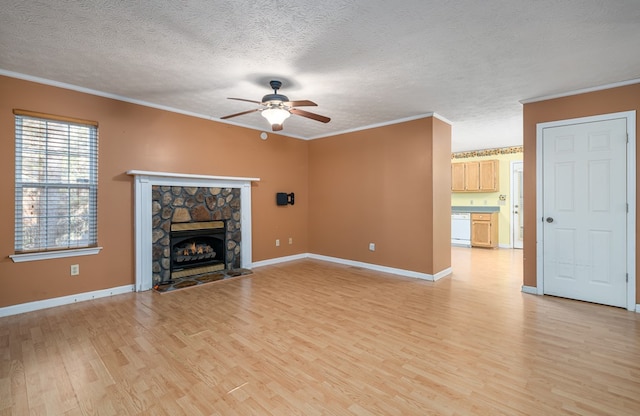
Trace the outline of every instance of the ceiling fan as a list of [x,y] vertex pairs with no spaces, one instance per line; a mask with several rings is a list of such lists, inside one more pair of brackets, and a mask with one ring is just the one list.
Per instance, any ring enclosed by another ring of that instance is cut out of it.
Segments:
[[281,81],[273,80],[269,83],[274,92],[273,94],[268,94],[263,97],[261,102],[247,99],[237,98],[229,98],[229,99],[249,102],[261,105],[257,108],[221,117],[221,119],[227,119],[238,116],[255,112],[261,112],[261,115],[267,119],[271,125],[273,131],[279,131],[283,129],[283,122],[292,114],[304,117],[325,123],[329,122],[330,118],[303,110],[294,107],[311,106],[318,106],[314,102],[307,100],[290,101],[286,95],[278,94],[278,90],[282,85]]

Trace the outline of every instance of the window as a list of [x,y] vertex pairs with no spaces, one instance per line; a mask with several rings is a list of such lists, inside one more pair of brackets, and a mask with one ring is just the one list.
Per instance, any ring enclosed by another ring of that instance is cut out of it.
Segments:
[[17,254],[23,253],[85,248],[97,246],[97,210],[98,144],[97,123],[53,116],[18,110],[14,110],[16,143],[15,186],[15,250]]

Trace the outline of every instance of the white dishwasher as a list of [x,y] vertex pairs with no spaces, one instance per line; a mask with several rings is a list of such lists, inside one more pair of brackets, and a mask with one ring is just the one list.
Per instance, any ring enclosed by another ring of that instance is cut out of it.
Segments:
[[471,213],[451,213],[451,245],[471,247]]

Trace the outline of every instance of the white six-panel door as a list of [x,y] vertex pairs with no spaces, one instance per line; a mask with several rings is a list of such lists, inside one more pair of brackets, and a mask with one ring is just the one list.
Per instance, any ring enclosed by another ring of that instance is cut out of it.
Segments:
[[623,118],[544,128],[542,132],[542,151],[543,211],[539,221],[543,221],[543,293],[620,307],[627,306],[627,135],[627,120]]

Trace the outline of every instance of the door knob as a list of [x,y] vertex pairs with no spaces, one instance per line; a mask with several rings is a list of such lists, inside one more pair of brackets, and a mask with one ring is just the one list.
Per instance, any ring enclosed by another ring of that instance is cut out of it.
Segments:
[[547,223],[551,223],[555,220],[551,217],[547,217],[546,220]]

